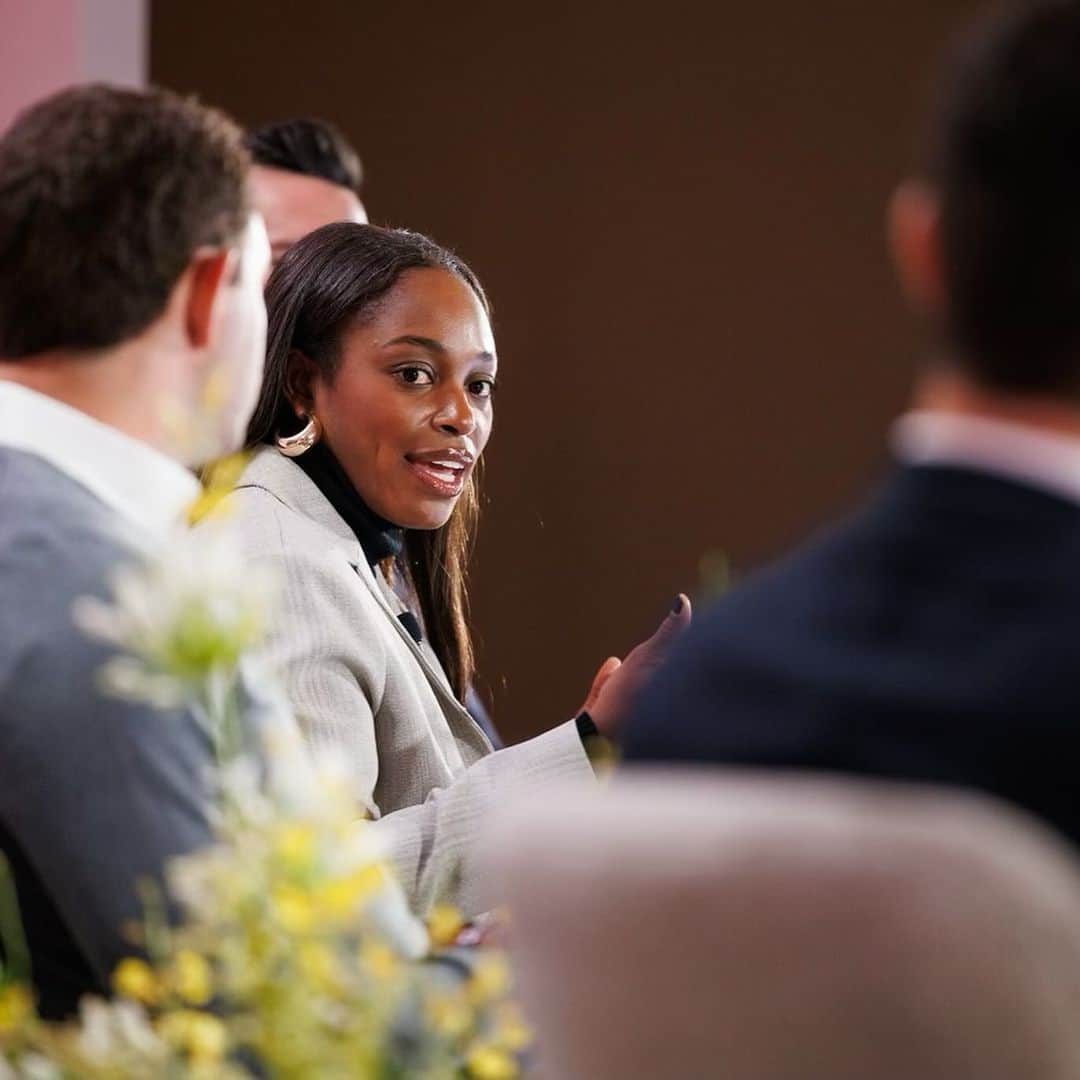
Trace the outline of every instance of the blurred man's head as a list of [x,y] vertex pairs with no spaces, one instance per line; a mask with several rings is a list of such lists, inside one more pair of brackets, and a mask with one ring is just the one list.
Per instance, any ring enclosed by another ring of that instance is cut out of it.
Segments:
[[[24,112],[0,140],[0,374],[88,408],[108,422],[123,412],[131,432],[190,462],[238,445],[258,393],[264,355],[266,319],[261,292],[270,257],[263,224],[247,203],[248,158],[241,131],[224,115],[162,90],[138,91],[93,84],[62,91]],[[129,401],[110,401],[120,383],[126,384]]]
[[252,186],[256,208],[265,218],[274,262],[297,240],[325,224],[341,221],[367,223],[367,215],[361,199],[362,167],[357,153],[332,125],[313,119],[298,119],[257,128],[248,132],[246,140],[253,159]]
[[892,247],[909,296],[932,321],[952,367],[988,390],[1022,395],[1080,397],[1080,0],[1029,0],[984,18],[963,40],[947,68],[932,124],[924,179],[904,185],[894,199],[891,216]]

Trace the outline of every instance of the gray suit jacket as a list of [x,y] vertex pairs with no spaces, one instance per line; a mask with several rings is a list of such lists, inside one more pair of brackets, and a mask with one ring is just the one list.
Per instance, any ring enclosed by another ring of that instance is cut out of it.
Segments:
[[330,748],[344,754],[356,798],[377,824],[415,909],[424,911],[437,901],[455,902],[469,915],[484,910],[498,899],[478,876],[471,855],[478,828],[504,790],[564,778],[592,779],[592,771],[573,720],[520,745],[493,752],[485,735],[455,697],[431,648],[417,644],[396,617],[402,606],[394,594],[369,567],[357,538],[304,471],[271,448],[262,448],[248,466],[233,497],[232,521],[248,554],[275,566],[284,584],[284,603],[270,652],[302,728],[315,748]]
[[72,602],[81,595],[104,595],[108,569],[135,556],[134,535],[122,536],[116,515],[83,487],[35,455],[0,447],[0,846],[13,866],[41,1009],[47,1017],[71,1013],[82,993],[105,990],[117,960],[135,951],[122,932],[123,924],[142,915],[136,881],[157,876],[168,857],[194,850],[210,841],[204,783],[213,752],[201,726],[188,712],[162,712],[105,696],[97,689],[97,676],[109,649],[88,640],[72,623]]

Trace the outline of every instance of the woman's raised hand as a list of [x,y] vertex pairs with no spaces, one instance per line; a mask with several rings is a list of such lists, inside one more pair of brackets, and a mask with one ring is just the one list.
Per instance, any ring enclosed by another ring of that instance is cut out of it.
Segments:
[[684,594],[679,594],[672,605],[672,609],[651,637],[639,644],[622,660],[610,656],[600,667],[593,681],[583,707],[587,711],[600,732],[609,737],[616,737],[624,720],[631,701],[638,691],[664,661],[672,644],[691,623],[691,603]]

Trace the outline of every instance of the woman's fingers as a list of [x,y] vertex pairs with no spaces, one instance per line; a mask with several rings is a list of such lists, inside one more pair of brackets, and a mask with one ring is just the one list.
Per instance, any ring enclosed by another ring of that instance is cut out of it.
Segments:
[[584,703],[579,711],[593,712],[604,686],[613,673],[621,666],[622,661],[617,657],[612,656],[606,659],[602,664],[595,675]]
[[636,646],[620,665],[613,657],[604,663],[594,680],[589,699],[592,705],[585,705],[598,728],[606,734],[616,736],[633,697],[663,662],[676,639],[688,628],[692,616],[690,599],[680,592],[673,601],[670,610],[652,636]]
[[690,599],[684,594],[680,593],[674,599],[669,612],[651,637],[637,645],[626,657],[626,663],[633,666],[639,678],[644,676],[662,661],[673,643],[690,624],[692,615]]
[[653,639],[662,635],[665,640],[670,640],[677,636],[690,625],[692,618],[692,607],[689,597],[683,593],[678,593],[673,601],[670,612],[661,624]]

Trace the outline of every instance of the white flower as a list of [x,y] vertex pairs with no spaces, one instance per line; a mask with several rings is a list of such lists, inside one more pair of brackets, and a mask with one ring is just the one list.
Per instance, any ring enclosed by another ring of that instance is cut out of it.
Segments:
[[211,849],[203,849],[200,858],[176,858],[168,864],[165,871],[169,892],[191,917],[212,917],[216,912],[217,898],[214,887],[219,861]]
[[80,1026],[78,1039],[80,1048],[91,1059],[104,1060],[113,1050],[112,1026],[109,1017],[109,1006],[103,1001],[96,998],[83,998],[80,1004]]
[[275,809],[264,788],[262,770],[259,762],[250,756],[241,756],[223,764],[217,774],[217,802],[219,824],[235,817],[251,825],[266,825],[275,815]]
[[28,1053],[19,1060],[19,1071],[18,1075],[26,1080],[63,1080],[63,1075],[60,1069],[45,1057],[35,1053]]
[[154,1031],[143,1008],[135,1002],[123,1000],[113,1004],[112,1011],[117,1033],[125,1044],[141,1054],[159,1054],[164,1052],[165,1047]]
[[396,879],[387,877],[383,885],[366,903],[365,913],[378,934],[402,957],[415,960],[422,958],[429,953],[431,946],[426,928],[410,911],[405,895]]
[[271,625],[278,579],[264,567],[247,563],[226,529],[220,527],[182,533],[156,558],[118,567],[111,577],[112,602],[90,597],[79,598],[72,611],[77,625],[88,635],[115,646],[123,652],[104,667],[102,679],[110,692],[156,705],[174,706],[200,695],[212,676],[235,671],[243,654],[261,645]]
[[166,1048],[154,1032],[142,1007],[131,1001],[106,1002],[96,998],[84,997],[80,1003],[78,1042],[81,1052],[92,1061],[106,1062],[125,1051],[132,1051],[141,1056],[164,1055]]

